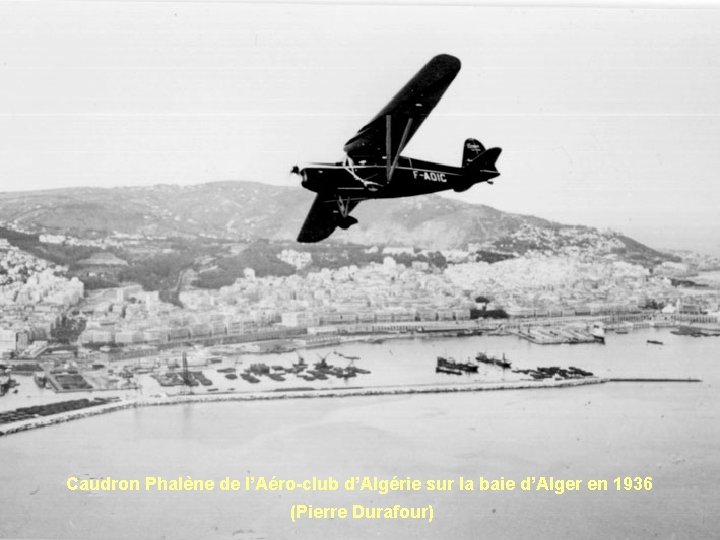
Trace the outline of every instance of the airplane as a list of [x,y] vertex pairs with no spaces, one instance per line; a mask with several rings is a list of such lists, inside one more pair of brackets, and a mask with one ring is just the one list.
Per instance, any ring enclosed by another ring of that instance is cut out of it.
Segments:
[[299,176],[303,187],[317,194],[297,239],[298,242],[309,243],[319,242],[329,237],[338,228],[347,229],[358,221],[350,213],[360,202],[371,199],[394,198],[428,194],[451,189],[460,193],[481,182],[492,184],[492,180],[500,175],[494,163],[502,152],[500,148],[487,149],[477,140],[469,138],[464,143],[461,167],[455,167],[407,157],[400,155],[412,137],[440,100],[460,69],[460,60],[452,55],[442,54],[431,59],[393,98],[369,123],[362,128],[344,145],[345,160],[333,163],[314,163],[293,167],[291,173]]

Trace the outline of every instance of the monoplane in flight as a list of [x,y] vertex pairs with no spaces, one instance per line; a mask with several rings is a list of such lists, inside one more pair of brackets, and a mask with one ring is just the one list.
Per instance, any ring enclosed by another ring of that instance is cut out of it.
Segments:
[[343,146],[347,157],[340,163],[312,163],[301,167],[295,166],[291,172],[300,176],[303,188],[318,193],[298,237],[298,242],[317,242],[328,238],[337,227],[347,229],[358,220],[349,214],[359,202],[370,199],[393,198],[427,194],[452,189],[461,193],[480,181],[492,184],[492,179],[500,176],[495,163],[501,152],[500,148],[487,149],[477,140],[470,138],[464,143],[461,167],[457,167],[401,156],[403,150],[422,123],[433,110],[459,71],[461,64],[458,58],[448,55],[438,55],[430,60],[367,125],[362,128]]

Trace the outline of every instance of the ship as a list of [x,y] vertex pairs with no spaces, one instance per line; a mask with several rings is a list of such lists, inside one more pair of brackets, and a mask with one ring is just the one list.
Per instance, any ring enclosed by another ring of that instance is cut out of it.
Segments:
[[42,389],[46,387],[47,381],[47,376],[43,373],[36,373],[34,376],[35,383],[36,383],[38,387]]
[[478,367],[476,364],[456,362],[454,359],[437,356],[437,368],[443,368],[453,370],[459,370],[460,372],[473,373],[478,373]]
[[511,362],[505,358],[504,353],[502,359],[495,357],[489,356],[483,352],[478,352],[476,356],[476,361],[482,363],[491,365],[495,365],[504,369],[507,369],[511,367]]
[[12,380],[8,375],[7,378],[0,379],[0,396],[1,396],[5,395],[10,388],[12,384]]
[[298,355],[299,359],[297,363],[293,363],[291,368],[287,370],[290,373],[298,374],[304,370],[308,367],[308,364],[306,364],[304,358],[299,353]]
[[220,373],[235,373],[236,369],[235,367],[227,367],[225,368],[218,368],[216,371]]
[[321,380],[326,380],[327,376],[325,372],[317,370],[307,370],[306,373],[312,376],[316,379]]
[[13,379],[9,371],[6,371],[0,380],[0,396],[4,395],[12,388],[16,387],[19,383]]
[[348,379],[349,378],[355,377],[358,375],[357,374],[354,370],[350,369],[346,369],[338,368],[334,371],[334,375],[338,378]]
[[601,322],[596,322],[592,324],[590,329],[590,333],[596,341],[601,343],[605,343],[605,329]]
[[266,375],[270,373],[270,367],[263,363],[254,363],[246,370],[249,372],[256,375]]
[[260,381],[261,380],[246,371],[239,376],[248,382],[253,383],[259,383]]
[[438,365],[436,367],[436,373],[444,373],[457,375],[461,375],[464,373],[460,369],[449,367]]
[[315,363],[313,368],[317,371],[328,371],[333,370],[334,366],[326,362],[326,357],[321,357],[320,361]]
[[339,353],[335,351],[336,354],[340,356],[349,360],[348,365],[344,369],[338,368],[343,374],[344,378],[353,377],[359,374],[369,374],[372,372],[366,369],[360,368],[355,366],[354,361],[360,359],[360,357],[354,356],[350,356]]
[[647,342],[649,344],[663,345],[664,343],[661,341],[648,339]]
[[594,375],[593,373],[573,366],[569,366],[567,371],[571,373],[574,373],[584,377],[590,377]]
[[365,369],[356,367],[353,365],[349,365],[346,369],[346,370],[350,370],[357,374],[369,374],[372,372],[369,370]]

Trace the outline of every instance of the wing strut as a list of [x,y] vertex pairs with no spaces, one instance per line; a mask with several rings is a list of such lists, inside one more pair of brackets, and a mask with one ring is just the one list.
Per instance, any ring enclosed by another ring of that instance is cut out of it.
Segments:
[[[412,125],[413,119],[410,117],[408,120],[402,135],[400,144],[399,149],[404,147]],[[400,156],[400,151],[394,157],[392,165],[389,172],[388,178],[388,182],[390,181],[393,174],[398,164]]]
[[[386,115],[386,174],[388,183],[390,182],[399,161],[400,151],[397,152],[395,156],[392,156],[392,115]],[[400,149],[404,148],[405,145],[411,130],[413,120],[411,116],[408,119],[401,137],[400,143],[398,147]]]
[[391,124],[392,116],[388,114],[385,118],[386,118],[386,175],[388,183],[389,183],[391,179],[392,167],[392,137]]

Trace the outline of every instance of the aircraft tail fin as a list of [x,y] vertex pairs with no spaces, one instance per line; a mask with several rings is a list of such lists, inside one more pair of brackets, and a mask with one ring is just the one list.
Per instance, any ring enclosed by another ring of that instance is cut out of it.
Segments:
[[499,156],[502,150],[499,148],[493,148],[487,149],[477,140],[471,138],[466,140],[464,146],[462,166],[464,170],[471,174],[476,173],[482,173],[493,174],[488,178],[493,178],[499,175],[495,163]]
[[465,141],[464,146],[462,162],[462,166],[465,167],[471,163],[480,155],[486,150],[484,146],[479,141],[475,139],[470,138]]
[[500,175],[495,164],[503,149],[498,148],[493,148],[487,149],[478,141],[474,139],[467,139],[464,146],[462,166],[464,175],[467,179],[463,183],[455,188],[456,191],[464,191],[476,183],[481,182],[488,182]]

